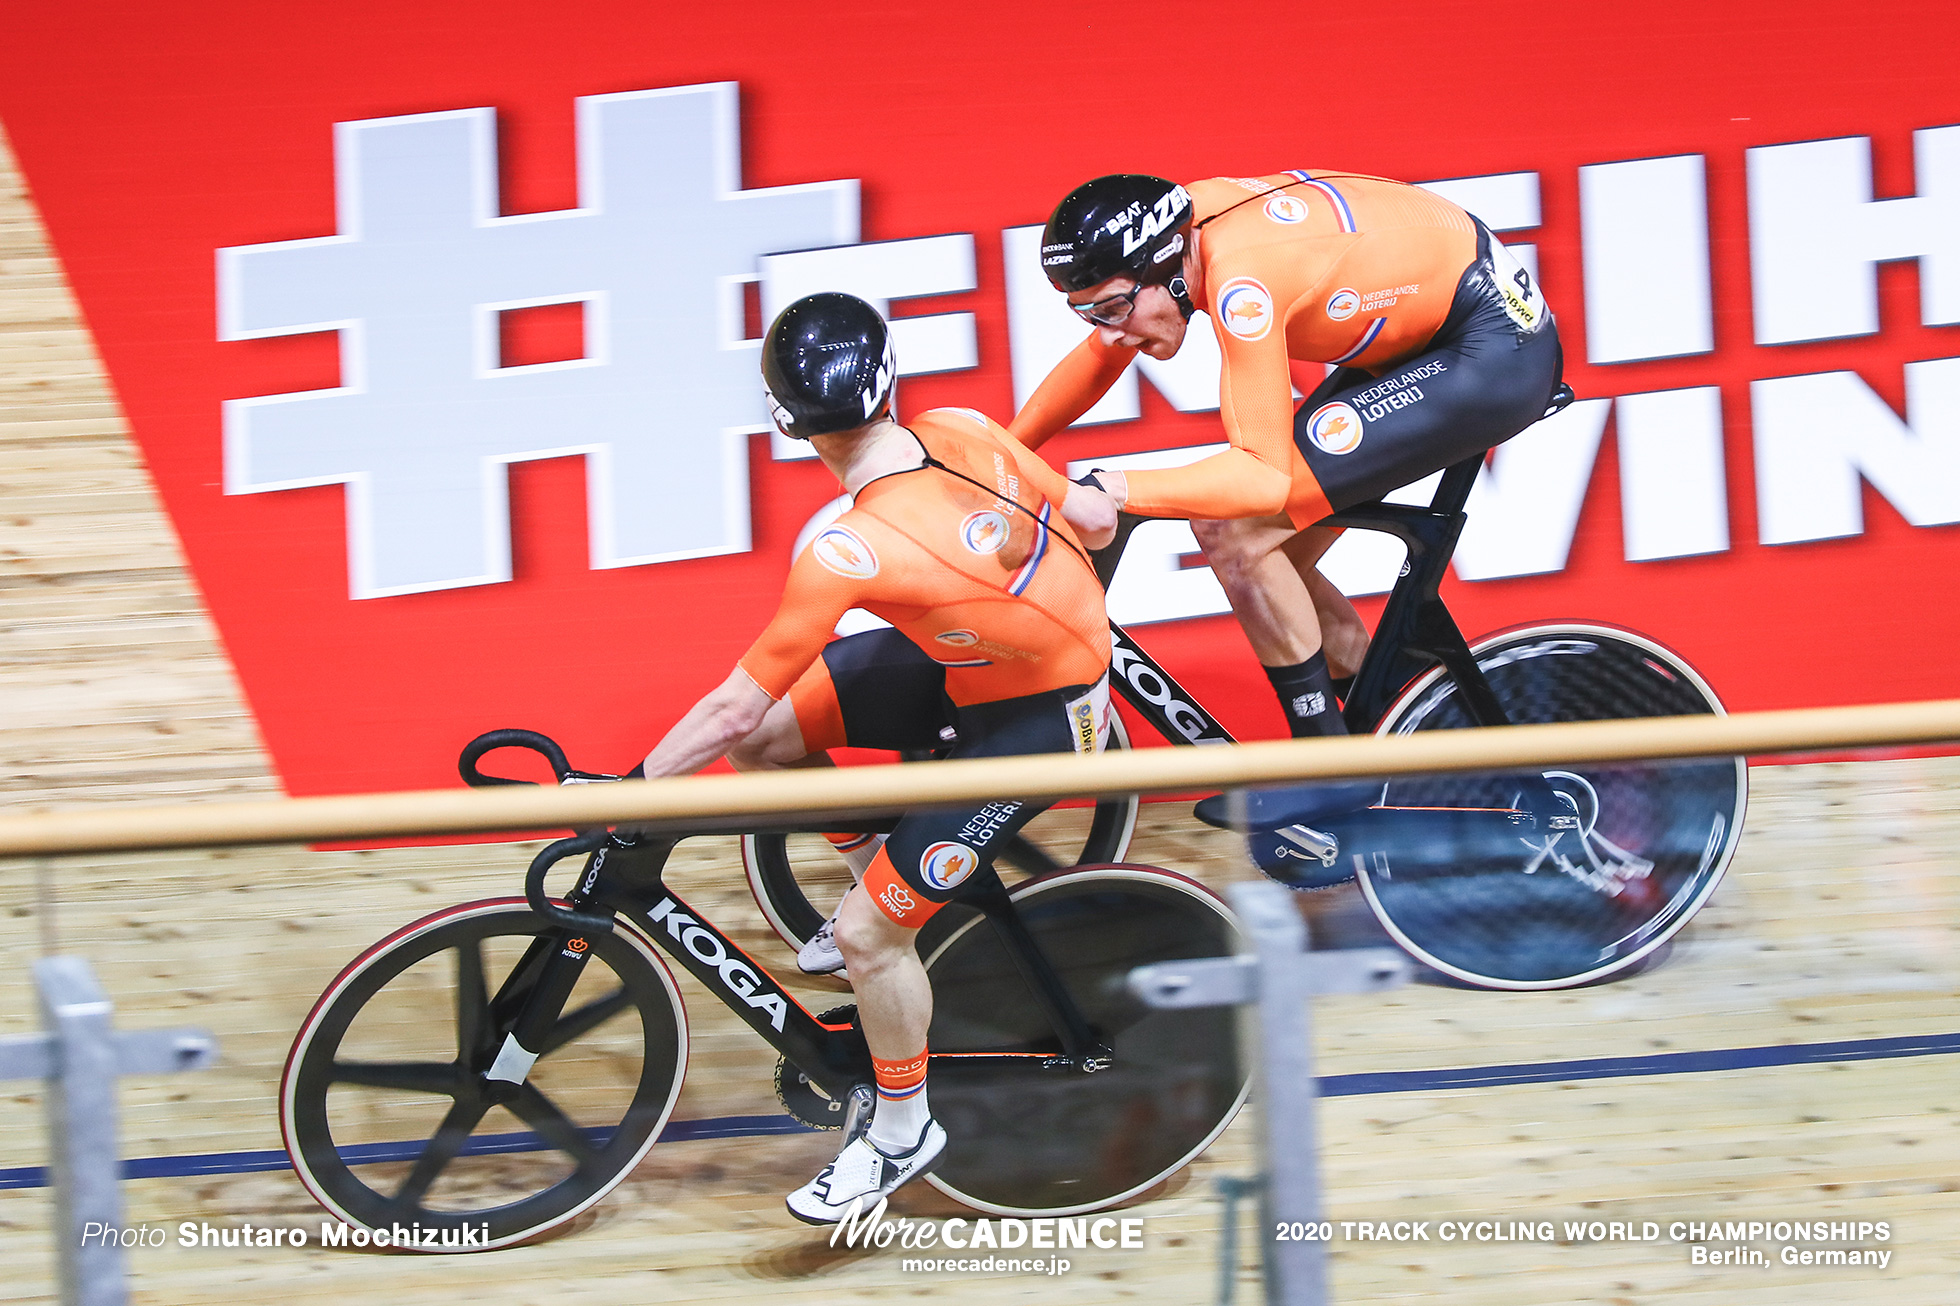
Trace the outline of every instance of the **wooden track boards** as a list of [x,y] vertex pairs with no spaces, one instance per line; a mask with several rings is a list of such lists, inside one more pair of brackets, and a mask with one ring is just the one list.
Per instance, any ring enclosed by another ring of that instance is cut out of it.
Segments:
[[[1933,1057],[1333,1098],[1322,1104],[1329,1217],[1338,1220],[1890,1220],[1889,1269],[1696,1269],[1681,1243],[1338,1242],[1335,1300],[1447,1300],[1453,1303],[1832,1303],[1863,1290],[1899,1303],[1947,1303],[1960,1270],[1960,1116],[1952,1105],[1953,1058]],[[1431,985],[1318,1005],[1320,1071],[1330,1075],[1953,1032],[1960,963],[1953,762],[1898,761],[1755,770],[1756,798],[1732,877],[1664,965],[1623,983],[1554,996],[1469,993]],[[277,791],[207,620],[23,190],[0,143],[0,712],[6,788],[15,803],[194,797]],[[129,1254],[137,1302],[534,1302],[970,1300],[1203,1301],[1214,1297],[1219,1208],[1211,1181],[1255,1166],[1243,1120],[1188,1173],[1130,1211],[1147,1217],[1145,1252],[1074,1253],[1067,1278],[903,1273],[896,1252],[836,1252],[783,1214],[780,1197],[824,1160],[825,1135],[662,1144],[630,1180],[561,1238],[484,1257],[418,1258],[343,1251],[138,1250]],[[199,1074],[124,1081],[123,1152],[137,1158],[277,1148],[274,1094],[285,1047],[315,994],[359,950],[406,921],[457,900],[514,893],[525,846],[349,853],[257,849],[0,864],[0,1032],[33,1027],[26,967],[47,935],[94,963],[127,1027],[203,1024],[220,1037],[222,1065]],[[319,1227],[320,1214],[287,1171],[130,1181],[130,1222]],[[695,1045],[681,1119],[774,1113],[769,1054],[684,976]],[[47,1189],[0,1190],[0,1301],[51,1299]],[[727,843],[695,849],[675,884],[775,968],[789,963],[762,931]],[[1223,883],[1247,873],[1232,841],[1159,807],[1148,814],[1134,855]],[[17,1082],[0,1101],[0,1169],[44,1161],[40,1098]],[[1308,903],[1325,938],[1371,942],[1350,890]],[[915,1215],[953,1212],[925,1191],[900,1203]]]
[[[1938,1057],[1334,1098],[1323,1103],[1329,1217],[1339,1220],[1891,1220],[1889,1270],[1696,1270],[1682,1244],[1339,1243],[1336,1300],[1400,1298],[1502,1303],[1687,1300],[1775,1303],[1819,1299],[1876,1278],[1895,1301],[1945,1302],[1959,1259],[1960,1120],[1950,1106],[1951,1058]],[[1472,993],[1423,984],[1384,998],[1328,999],[1317,1008],[1321,1073],[1507,1064],[1951,1031],[1960,899],[1937,851],[1960,835],[1960,814],[1928,803],[1950,762],[1894,762],[1756,771],[1760,795],[1731,880],[1666,964],[1624,983],[1557,995]],[[669,1143],[566,1237],[486,1257],[429,1260],[322,1251],[155,1250],[132,1253],[140,1301],[260,1301],[270,1281],[288,1298],[469,1293],[485,1301],[884,1297],[892,1295],[1116,1299],[1145,1290],[1179,1301],[1211,1296],[1219,1211],[1210,1180],[1253,1166],[1243,1122],[1170,1192],[1133,1208],[1148,1218],[1148,1251],[1077,1256],[1066,1285],[1034,1277],[903,1275],[895,1252],[836,1254],[781,1213],[780,1196],[825,1159],[824,1136]],[[213,1072],[124,1084],[124,1153],[144,1157],[277,1148],[273,1093],[285,1045],[315,993],[365,944],[438,905],[507,891],[528,845],[346,853],[257,850],[90,858],[58,891],[63,945],[94,962],[128,1027],[201,1022],[220,1035],[225,1063]],[[318,1232],[319,1214],[288,1173],[143,1180],[127,1185],[132,1221],[291,1225]],[[684,977],[696,1048],[678,1119],[773,1113],[768,1051]],[[781,974],[789,959],[759,925],[727,842],[705,841],[673,876],[680,893],[717,920],[746,922],[737,938]],[[1229,842],[1160,808],[1152,811],[1138,857],[1232,879],[1237,861]],[[16,1027],[29,995],[17,980],[32,944],[25,867],[0,875],[0,910],[10,922],[6,1011]],[[0,1109],[0,1168],[39,1160],[39,1114],[21,1094]],[[8,1244],[39,1242],[45,1192],[0,1193]],[[1353,916],[1337,891],[1313,904],[1332,930]],[[0,1289],[0,1301],[46,1291],[29,1271]],[[915,1193],[902,1204],[915,1213],[954,1213],[936,1194]]]
[[258,736],[121,411],[7,146],[0,134],[0,728],[0,794],[10,803],[65,803],[97,797],[153,800],[277,793]]

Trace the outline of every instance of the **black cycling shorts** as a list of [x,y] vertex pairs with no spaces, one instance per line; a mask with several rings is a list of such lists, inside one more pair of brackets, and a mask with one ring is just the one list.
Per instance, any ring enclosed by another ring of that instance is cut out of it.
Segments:
[[1334,511],[1375,500],[1422,477],[1494,447],[1542,418],[1562,380],[1562,354],[1555,321],[1544,311],[1536,327],[1528,329],[1508,310],[1499,279],[1524,276],[1506,255],[1502,274],[1494,261],[1489,232],[1479,223],[1479,254],[1461,278],[1448,315],[1425,351],[1376,377],[1356,368],[1336,368],[1301,406],[1295,417],[1294,440]]
[[[945,692],[945,670],[897,630],[886,628],[849,636],[826,645],[822,657],[833,687],[844,739],[848,746],[898,750],[943,749],[949,759],[1099,751],[1109,717],[1107,681],[963,707],[953,703]],[[1023,826],[1051,804],[1003,799],[905,815],[888,838],[884,851],[906,886],[933,904],[951,901]],[[805,700],[798,698],[799,721]]]

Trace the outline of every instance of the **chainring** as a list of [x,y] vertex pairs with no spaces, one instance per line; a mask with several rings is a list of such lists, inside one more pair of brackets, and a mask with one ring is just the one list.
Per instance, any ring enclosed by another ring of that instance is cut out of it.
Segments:
[[[843,1129],[847,1114],[847,1103],[829,1098],[810,1081],[807,1076],[784,1058],[779,1058],[774,1075],[775,1090],[779,1101],[792,1117],[815,1129],[829,1131]],[[847,1004],[823,1012],[818,1019],[825,1024],[856,1023],[857,1004]]]

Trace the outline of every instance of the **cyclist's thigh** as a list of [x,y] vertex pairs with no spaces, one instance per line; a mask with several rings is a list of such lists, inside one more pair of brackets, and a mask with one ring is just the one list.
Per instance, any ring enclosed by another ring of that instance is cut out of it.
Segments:
[[[944,810],[909,814],[900,821],[884,847],[893,869],[908,886],[935,904],[953,900],[974,872],[989,864],[1009,839],[1050,804],[1001,799]],[[950,756],[969,758],[1099,750],[1108,709],[1107,683],[1085,686],[959,709],[959,741]]]
[[1555,323],[1548,321],[1534,333],[1522,333],[1494,302],[1472,302],[1441,331],[1436,346],[1375,378],[1348,368],[1335,371],[1299,411],[1295,421],[1295,442],[1335,511],[1376,499],[1423,476],[1500,444],[1542,417],[1563,368]]
[[1286,514],[1282,513],[1263,517],[1215,520],[1193,519],[1190,525],[1207,561],[1215,566],[1235,563],[1242,566],[1264,559],[1267,555],[1290,546],[1291,541],[1302,532]]
[[944,669],[895,629],[883,628],[834,640],[788,694],[808,753],[844,746],[895,750],[928,749],[942,746],[953,723],[944,687]]
[[1283,546],[1289,559],[1298,569],[1314,568],[1334,542],[1344,533],[1342,528],[1316,525],[1296,532]]

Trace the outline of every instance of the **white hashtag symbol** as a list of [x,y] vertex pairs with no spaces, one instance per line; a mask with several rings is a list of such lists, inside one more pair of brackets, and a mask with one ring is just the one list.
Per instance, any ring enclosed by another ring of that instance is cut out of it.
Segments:
[[[339,329],[343,370],[340,388],[227,402],[225,414],[226,492],[245,493],[338,483],[347,485],[351,590],[361,598],[509,579],[508,463],[578,453],[587,455],[592,566],[608,567],[742,551],[750,546],[745,432],[769,429],[754,342],[746,342],[732,292],[766,253],[854,242],[858,235],[855,181],[740,191],[735,86],[724,84],[583,98],[579,102],[580,208],[499,217],[493,111],[478,109],[341,123],[335,127],[339,235],[220,250],[220,337],[227,340]],[[504,368],[497,351],[497,311],[521,305],[585,302],[587,357],[571,362]]]

